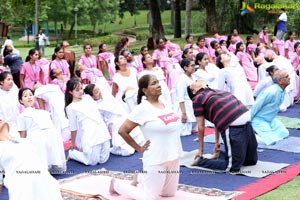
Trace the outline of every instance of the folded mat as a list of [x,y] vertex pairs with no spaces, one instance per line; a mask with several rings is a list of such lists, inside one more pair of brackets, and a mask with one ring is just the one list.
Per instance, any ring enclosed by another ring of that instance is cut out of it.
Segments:
[[[271,174],[278,173],[285,173],[285,169],[281,170],[283,168],[289,165],[290,164],[282,163],[277,163],[262,161],[258,161],[256,165],[252,166],[242,166],[239,172],[234,174],[241,174],[246,176],[251,177],[261,178]],[[184,152],[184,154],[180,161],[180,165],[183,166],[194,169],[193,171],[190,173],[198,174],[203,173],[225,173],[225,171],[223,171],[213,170],[197,166],[191,166],[191,165],[198,150],[193,150],[195,151],[188,152]],[[210,155],[205,153],[204,157],[209,157]],[[199,171],[199,170],[205,170],[204,171]],[[195,169],[200,169],[196,171]]]
[[294,118],[282,116],[277,116],[276,118],[282,122],[286,128],[299,129],[300,129],[300,119],[298,118]]
[[[111,196],[109,193],[109,188],[112,176],[118,181],[122,181],[123,183],[130,184],[133,177],[133,173],[126,173],[114,171],[108,171],[104,169],[99,170],[95,170],[90,173],[79,174],[79,175],[66,179],[60,180],[60,186],[62,194],[65,199],[84,199],[91,198],[104,200],[108,199],[121,200],[130,200],[123,195],[117,196]],[[166,198],[169,200],[193,200],[197,199],[210,200],[218,200],[231,199],[243,193],[244,192],[228,191],[223,191],[218,189],[212,188],[207,188],[197,187],[185,185],[179,185],[178,190],[175,196]],[[162,199],[167,199],[165,198],[159,198]]]
[[[258,148],[268,149],[277,150],[288,152],[296,153],[300,153],[300,137],[296,137],[291,136],[279,141],[273,145],[258,144]],[[208,135],[204,137],[204,142],[213,143],[215,143],[215,135]],[[220,142],[223,143],[222,139],[220,139]],[[196,141],[199,139],[197,138],[194,140]]]

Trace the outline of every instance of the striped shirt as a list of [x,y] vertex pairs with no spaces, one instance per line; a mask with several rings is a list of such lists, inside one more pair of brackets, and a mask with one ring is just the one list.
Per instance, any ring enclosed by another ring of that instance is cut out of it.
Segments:
[[208,120],[215,124],[219,131],[222,132],[226,130],[230,125],[234,121],[248,110],[245,105],[241,103],[238,99],[231,94],[231,93],[219,90],[214,90],[209,88],[205,88],[198,91],[197,95],[193,99],[193,105],[194,113],[196,117],[200,116],[204,116]]

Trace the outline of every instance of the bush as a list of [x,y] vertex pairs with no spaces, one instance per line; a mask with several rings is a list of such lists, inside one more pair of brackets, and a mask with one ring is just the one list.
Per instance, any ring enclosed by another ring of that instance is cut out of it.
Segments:
[[91,38],[84,40],[84,43],[89,43],[93,46],[95,47],[102,43],[108,44],[112,44],[114,45],[121,39],[117,36],[113,35],[108,35],[104,36],[95,38]]

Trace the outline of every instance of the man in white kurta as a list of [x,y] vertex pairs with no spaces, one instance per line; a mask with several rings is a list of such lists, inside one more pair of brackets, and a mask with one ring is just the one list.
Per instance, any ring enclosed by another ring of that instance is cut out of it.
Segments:
[[258,96],[254,104],[251,109],[251,119],[252,125],[254,129],[259,136],[266,145],[271,145],[289,136],[289,132],[285,126],[278,120],[276,118],[278,111],[279,113],[279,108],[282,103],[284,99],[285,93],[284,89],[289,85],[290,78],[287,72],[280,70],[274,73],[276,74],[273,77],[274,84],[265,90],[260,94]]

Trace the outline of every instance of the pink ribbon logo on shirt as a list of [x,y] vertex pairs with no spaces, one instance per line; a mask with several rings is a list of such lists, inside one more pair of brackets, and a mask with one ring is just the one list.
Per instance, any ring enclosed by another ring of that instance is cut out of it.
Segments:
[[179,118],[176,114],[172,113],[169,113],[169,114],[158,116],[165,124],[166,125],[172,122],[176,122]]

